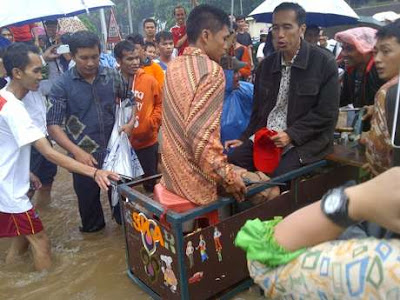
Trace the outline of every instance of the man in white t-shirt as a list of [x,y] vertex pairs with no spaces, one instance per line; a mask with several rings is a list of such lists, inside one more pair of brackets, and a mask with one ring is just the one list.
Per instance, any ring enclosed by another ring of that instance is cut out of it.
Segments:
[[29,244],[31,244],[35,268],[40,271],[51,267],[50,244],[40,219],[33,207],[26,194],[29,189],[29,173],[31,144],[49,160],[67,169],[93,178],[101,188],[106,190],[110,182],[108,178],[115,180],[119,179],[116,174],[84,165],[56,151],[52,148],[42,132],[33,122],[26,110],[23,103],[18,99],[23,99],[28,92],[37,90],[42,76],[41,72],[42,64],[39,54],[39,50],[34,46],[21,43],[15,43],[8,48],[3,60],[5,68],[11,80],[8,86],[0,90],[0,217],[0,237],[8,237],[12,238],[11,246],[6,258],[7,263],[14,261],[18,256],[27,250]]
[[[41,183],[41,187],[37,189],[36,187],[31,184],[31,188],[28,195],[31,199],[36,193],[36,207],[44,207],[50,203],[51,199],[51,191],[54,178],[57,172],[57,166],[48,160],[33,147],[31,151],[30,170],[33,176],[37,176]],[[42,92],[42,82],[40,82],[40,87],[38,91],[30,91],[22,100],[27,111],[35,126],[39,128],[46,137],[48,137],[46,122],[46,114],[47,112],[46,99]]]

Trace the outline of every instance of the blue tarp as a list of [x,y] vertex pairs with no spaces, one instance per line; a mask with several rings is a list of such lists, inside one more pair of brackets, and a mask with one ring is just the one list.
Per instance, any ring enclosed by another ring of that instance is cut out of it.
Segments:
[[225,95],[221,119],[221,141],[224,146],[224,141],[238,139],[247,127],[251,116],[253,104],[253,91],[254,89],[253,84],[244,81],[240,81],[240,87],[237,89],[233,89],[233,84],[234,70],[224,70],[226,79]]

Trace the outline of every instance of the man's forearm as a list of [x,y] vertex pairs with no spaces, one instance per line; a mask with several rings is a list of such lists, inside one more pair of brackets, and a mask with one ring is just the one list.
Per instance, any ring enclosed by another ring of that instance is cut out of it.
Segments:
[[187,38],[187,34],[185,34],[182,38],[178,40],[175,46],[177,48],[179,48],[186,42]]
[[134,126],[136,119],[136,114],[137,110],[136,105],[133,105],[132,107],[132,111],[131,118],[128,123],[129,126]]
[[250,45],[249,44],[248,49],[250,60],[250,62],[252,66],[254,65],[252,51],[252,45]]
[[153,128],[157,128],[160,126],[162,117],[162,96],[163,95],[159,94],[155,96],[155,103],[153,113],[152,113],[150,121],[153,127]]
[[[400,232],[400,223],[398,220],[398,180],[400,177],[400,170],[394,168],[366,182],[351,187],[347,187],[344,191],[349,200],[348,213],[349,218],[355,221],[360,221],[364,220],[376,223],[395,232]],[[323,242],[336,239],[346,228],[340,226],[332,222],[322,211],[320,205],[320,200],[291,214],[276,226],[274,235],[277,241],[281,246],[290,251],[294,251],[306,247],[310,247]],[[378,208],[376,204],[379,198],[380,203]]]
[[36,149],[48,160],[66,169],[71,172],[81,174],[93,178],[96,168],[85,165],[57,151],[51,147],[47,139],[44,138],[37,141],[33,144]]
[[[326,241],[336,239],[345,229],[335,224],[326,217],[321,210],[320,205],[320,200],[293,213],[280,222],[275,228],[275,232],[274,236],[280,246],[289,251],[295,251],[302,248],[313,246]],[[296,227],[296,231],[292,229]]]
[[50,125],[47,127],[49,135],[57,142],[57,144],[60,146],[70,153],[74,155],[75,155],[76,152],[81,150],[80,148],[71,141],[59,125]]

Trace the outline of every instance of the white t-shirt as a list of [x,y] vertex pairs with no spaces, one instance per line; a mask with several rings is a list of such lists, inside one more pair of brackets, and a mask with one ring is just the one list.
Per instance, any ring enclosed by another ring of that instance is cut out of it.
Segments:
[[44,134],[34,125],[25,108],[22,102],[13,95],[4,88],[0,92],[0,186],[0,212],[11,213],[21,213],[27,211],[33,207],[26,194],[28,192],[30,183],[29,179],[30,157],[31,143],[39,139],[44,137]]
[[[46,124],[46,113],[47,115],[46,97],[43,95],[46,95],[45,91],[47,91],[47,95],[51,89],[51,85],[49,80],[40,81],[39,91],[29,91],[28,93],[22,100],[24,106],[32,120],[35,126],[39,128],[47,137],[48,134]],[[9,84],[10,78],[6,76],[7,85]]]
[[24,106],[33,122],[34,125],[40,129],[43,134],[47,136],[46,117],[47,110],[46,107],[46,99],[41,92],[37,91],[30,91],[22,100]]
[[263,51],[265,46],[265,42],[262,43],[261,42],[257,50],[256,58],[264,58],[264,53]]

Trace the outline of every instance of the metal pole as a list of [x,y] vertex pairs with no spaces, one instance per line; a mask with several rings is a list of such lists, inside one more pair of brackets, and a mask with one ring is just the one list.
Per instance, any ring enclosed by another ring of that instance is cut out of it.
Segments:
[[231,28],[229,29],[233,30],[233,25],[234,9],[234,0],[231,0]]
[[242,0],[240,0],[240,5],[241,15],[243,15],[243,5]]
[[397,126],[399,107],[400,97],[400,73],[399,76],[397,91],[395,105],[394,115],[392,129],[391,141],[394,148],[400,148],[400,146],[395,144],[396,140]]
[[129,0],[127,0],[128,13],[129,25],[129,33],[133,33],[133,23],[132,16],[131,5],[131,1]]
[[106,51],[107,37],[107,28],[105,16],[105,12],[104,9],[100,9],[101,28],[102,34],[102,44],[104,53]]

